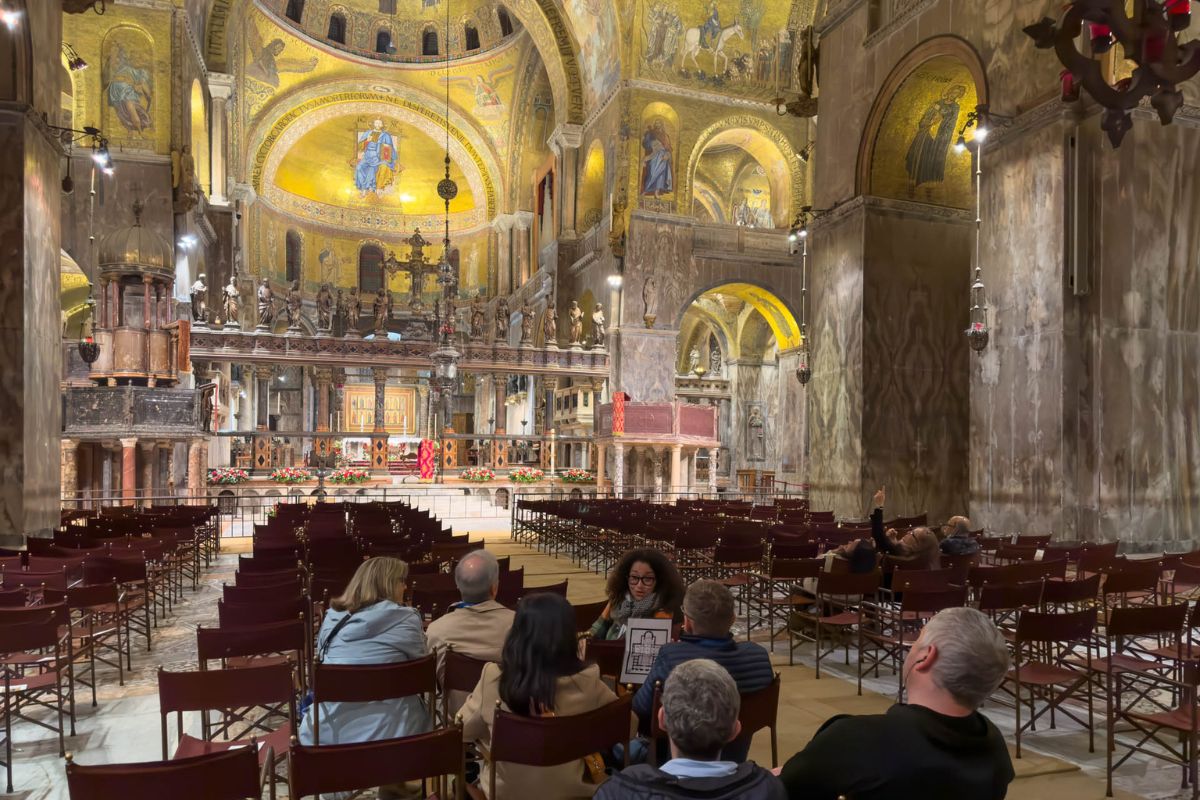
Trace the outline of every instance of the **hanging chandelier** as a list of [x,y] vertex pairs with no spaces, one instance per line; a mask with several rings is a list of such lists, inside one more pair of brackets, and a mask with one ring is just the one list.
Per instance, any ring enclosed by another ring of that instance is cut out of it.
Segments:
[[811,379],[812,373],[810,362],[809,340],[807,330],[807,309],[808,305],[807,270],[808,253],[807,249],[808,233],[808,219],[814,215],[810,206],[804,206],[797,216],[789,236],[789,241],[794,245],[798,244],[801,251],[801,284],[800,319],[799,323],[801,340],[798,355],[798,363],[795,373],[797,379],[801,385],[807,385]]
[[[1072,0],[1066,4],[1058,22],[1048,16],[1023,29],[1040,49],[1054,49],[1065,68],[1061,75],[1064,101],[1077,101],[1081,88],[1104,108],[1101,125],[1114,147],[1119,147],[1124,136],[1132,127],[1132,112],[1147,96],[1163,125],[1170,124],[1183,103],[1183,96],[1178,86],[1200,72],[1200,41],[1179,42],[1179,37],[1191,24],[1191,0],[1105,0]],[[1130,76],[1111,83],[1100,57],[1119,44],[1125,58],[1136,64]],[[1086,23],[1088,33],[1087,52],[1080,52],[1077,42]]]

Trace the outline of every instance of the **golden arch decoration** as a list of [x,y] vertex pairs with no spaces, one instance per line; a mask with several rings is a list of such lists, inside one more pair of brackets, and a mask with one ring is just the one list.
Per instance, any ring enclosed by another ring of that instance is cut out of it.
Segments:
[[937,58],[949,58],[959,61],[965,67],[973,82],[978,104],[989,104],[989,88],[985,69],[978,53],[970,43],[957,36],[945,35],[931,38],[919,44],[907,53],[896,65],[882,84],[865,124],[859,150],[856,177],[855,195],[861,195],[867,193],[871,184],[871,172],[875,157],[875,149],[879,134],[891,103],[906,81],[922,64]]
[[775,146],[783,157],[788,169],[788,184],[790,188],[789,211],[794,214],[805,202],[804,172],[802,163],[791,142],[778,128],[759,117],[751,115],[736,115],[719,120],[701,132],[691,151],[685,175],[686,183],[677,194],[680,203],[691,204],[695,172],[701,155],[714,138],[727,131],[738,129],[748,129],[763,136]]
[[[504,0],[503,6],[529,32],[547,70],[554,99],[556,122],[584,123],[583,90],[577,53],[579,49],[570,30],[554,0]],[[228,29],[232,0],[212,0],[213,5],[207,19],[206,62],[210,69],[223,69],[229,72],[228,57]],[[350,34],[351,19],[347,17],[347,34]],[[267,10],[265,5],[254,3],[262,10]]]
[[[714,293],[733,296],[755,309],[766,321],[776,339],[778,350],[782,352],[798,347],[802,341],[800,327],[795,315],[789,306],[773,291],[757,284],[745,281],[718,284],[695,293],[687,301],[680,310],[676,320],[677,325],[682,324],[684,316],[701,297]],[[723,329],[729,330],[722,324]]]
[[[312,98],[293,107],[276,119],[255,152],[251,166],[251,184],[256,193],[262,193],[264,172],[272,149],[287,129],[306,114],[331,105],[355,102],[365,102],[391,106],[421,116],[441,127],[447,126],[447,120],[433,108],[413,101],[407,98],[369,92],[344,91]],[[496,192],[493,177],[483,158],[470,139],[456,126],[450,126],[451,135],[467,154],[476,168],[483,184],[487,218],[493,218],[496,213]]]

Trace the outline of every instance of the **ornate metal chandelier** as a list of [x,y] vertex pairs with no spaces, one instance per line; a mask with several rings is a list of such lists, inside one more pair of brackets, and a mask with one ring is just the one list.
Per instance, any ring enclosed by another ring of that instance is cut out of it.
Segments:
[[[1127,12],[1127,0],[1072,0],[1066,4],[1059,21],[1047,17],[1023,29],[1040,49],[1054,49],[1065,69],[1062,74],[1064,101],[1076,101],[1082,88],[1105,109],[1100,125],[1116,148],[1133,125],[1131,112],[1148,96],[1163,125],[1170,124],[1184,101],[1179,85],[1196,75],[1200,68],[1200,41],[1180,42],[1179,37],[1191,25],[1191,0],[1133,0]],[[1136,65],[1130,76],[1110,82],[1099,56],[1109,52],[1116,43],[1120,45],[1125,57]],[[1088,27],[1089,52],[1081,53],[1076,43],[1086,23]]]

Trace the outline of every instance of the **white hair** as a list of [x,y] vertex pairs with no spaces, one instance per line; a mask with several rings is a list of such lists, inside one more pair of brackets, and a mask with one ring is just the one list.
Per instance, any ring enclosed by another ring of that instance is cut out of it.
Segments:
[[496,555],[486,550],[480,549],[469,552],[460,559],[455,569],[455,581],[464,601],[470,603],[482,602],[490,599],[491,588],[499,582],[499,565]]
[[1010,659],[1008,648],[1002,636],[990,619],[978,610],[967,607],[956,607],[943,610],[934,616],[925,627],[922,634],[923,643],[936,648],[937,656],[931,671],[931,677],[935,685],[949,693],[960,704],[976,710],[998,687],[1009,669]]

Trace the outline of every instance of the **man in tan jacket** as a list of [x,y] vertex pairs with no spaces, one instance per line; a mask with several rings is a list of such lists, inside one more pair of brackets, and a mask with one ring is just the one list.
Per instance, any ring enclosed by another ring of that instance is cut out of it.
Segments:
[[[460,560],[455,570],[455,580],[463,600],[454,606],[451,611],[431,623],[426,632],[429,651],[437,655],[437,673],[439,684],[443,676],[446,650],[451,647],[457,653],[484,660],[499,662],[503,645],[514,618],[514,611],[505,607],[496,601],[499,584],[499,566],[495,555],[485,550],[477,550],[469,553]],[[452,719],[466,698],[467,692],[451,692],[449,710]]]

